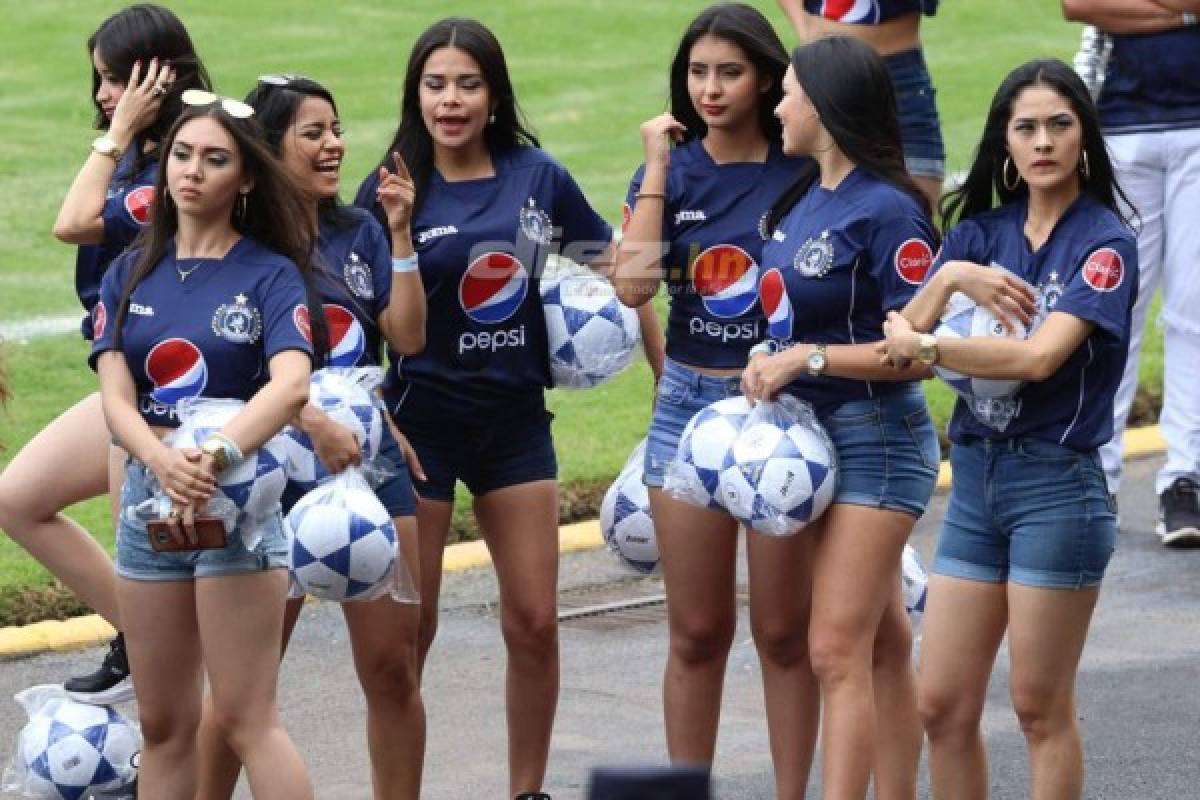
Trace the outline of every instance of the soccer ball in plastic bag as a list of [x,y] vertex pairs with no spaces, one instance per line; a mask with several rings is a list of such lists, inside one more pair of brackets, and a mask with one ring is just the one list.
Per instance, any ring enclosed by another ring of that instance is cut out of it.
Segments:
[[[379,453],[385,423],[371,390],[378,384],[376,368],[356,368],[352,369],[324,368],[313,373],[310,385],[310,403],[321,410],[334,421],[350,429],[360,444],[364,464],[374,461]],[[288,452],[288,479],[307,491],[331,476],[317,456],[310,437],[295,426],[289,426],[283,430]]]
[[676,456],[668,465],[664,488],[674,497],[690,504],[715,510],[725,509],[718,497],[721,473],[730,463],[733,444],[752,409],[748,400],[741,395],[714,402],[698,412],[689,422],[681,435]]
[[322,599],[343,602],[375,596],[381,584],[391,577],[396,563],[397,539],[395,527],[386,510],[363,480],[361,487],[344,485],[336,480],[321,485],[301,498],[287,515],[287,523],[290,530],[289,569],[298,594],[311,594]]
[[541,291],[548,336],[549,360],[554,386],[565,388],[590,388],[615,376],[631,363],[639,337],[639,326],[636,312],[620,302],[613,287],[606,279],[590,274],[568,274],[558,279],[543,279]]
[[[1025,339],[1029,332],[1018,320],[1014,320],[1016,334],[1010,333],[1005,324],[987,309],[978,305],[965,294],[956,291],[951,297],[939,322],[933,332],[937,337],[953,338],[986,337]],[[955,392],[967,398],[1006,398],[1015,395],[1024,383],[1020,380],[992,379],[969,377],[941,366],[933,365],[935,374],[953,388]]]
[[914,635],[919,631],[924,612],[927,592],[928,576],[915,549],[910,545],[905,545],[902,561],[902,592],[906,611],[910,620]]
[[609,549],[618,555],[623,562],[643,573],[652,573],[658,566],[660,557],[651,512],[647,488],[643,482],[643,472],[646,442],[644,438],[632,453],[621,472],[605,494],[600,509],[600,524],[604,539]]

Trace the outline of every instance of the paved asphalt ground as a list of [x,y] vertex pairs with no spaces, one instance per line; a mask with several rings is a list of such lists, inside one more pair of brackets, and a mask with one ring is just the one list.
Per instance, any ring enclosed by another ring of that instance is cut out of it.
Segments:
[[[1131,463],[1121,498],[1123,532],[1097,613],[1079,681],[1079,707],[1085,735],[1088,798],[1150,800],[1200,797],[1200,771],[1196,760],[1200,728],[1200,551],[1168,552],[1151,533],[1154,519],[1153,474],[1161,458]],[[666,628],[661,607],[564,623],[562,629],[563,687],[546,788],[557,798],[583,798],[589,768],[596,764],[652,762],[664,760],[659,683],[665,656]],[[493,605],[495,590],[490,569],[446,576],[441,633],[429,663],[425,692],[430,725],[424,796],[433,800],[504,799],[506,785],[502,690],[503,652]],[[287,725],[308,760],[321,800],[370,798],[362,703],[353,674],[344,626],[337,607],[320,603],[307,609],[285,665],[281,693]],[[717,796],[723,800],[772,797],[760,677],[744,611],[730,661],[717,761]],[[992,768],[992,797],[1014,800],[1028,796],[1024,744],[1007,702],[1006,656],[1003,651],[992,683],[984,722]],[[562,609],[661,593],[659,580],[630,578],[604,552],[567,555],[562,564]],[[100,650],[0,662],[0,696],[6,697],[27,686],[60,679],[99,662]],[[941,495],[918,528],[913,541],[924,557],[931,554],[946,499]],[[23,720],[17,706],[0,704],[0,750],[7,753]]]

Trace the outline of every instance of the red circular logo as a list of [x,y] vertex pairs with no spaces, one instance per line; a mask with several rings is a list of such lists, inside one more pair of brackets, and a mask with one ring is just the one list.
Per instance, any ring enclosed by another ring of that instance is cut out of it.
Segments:
[[140,225],[147,225],[150,221],[155,194],[153,186],[145,185],[134,189],[125,195],[124,205],[131,218]]
[[632,217],[632,209],[628,203],[623,205],[622,212],[622,220],[621,229],[622,233],[625,233]]
[[908,283],[914,285],[921,285],[933,262],[933,254],[929,244],[924,240],[917,238],[910,238],[900,245],[895,254],[894,261],[896,270],[900,277]]
[[104,303],[101,301],[93,308],[93,338],[98,339],[102,337],[105,331],[107,322],[107,311]]
[[311,344],[312,342],[312,332],[309,311],[306,306],[298,304],[294,309],[293,314],[293,321],[300,334]]
[[1124,271],[1122,258],[1118,252],[1111,248],[1102,248],[1093,252],[1084,264],[1082,272],[1085,282],[1095,290],[1106,292],[1116,289],[1121,283]]

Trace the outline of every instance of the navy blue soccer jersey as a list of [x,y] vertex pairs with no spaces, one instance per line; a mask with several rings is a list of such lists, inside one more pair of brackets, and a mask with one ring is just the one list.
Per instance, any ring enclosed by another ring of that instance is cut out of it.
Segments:
[[[273,355],[290,348],[312,354],[307,331],[306,294],[301,276],[293,262],[247,238],[242,238],[221,259],[175,259],[173,241],[157,264],[132,292],[119,346],[136,385],[139,411],[149,425],[177,427],[176,404],[187,397],[248,399],[269,379],[268,362]],[[117,259],[103,279],[101,297],[92,314],[95,336],[89,360],[94,369],[99,354],[116,348],[115,316],[129,273],[141,251],[133,249]],[[179,269],[188,275],[181,280]]]
[[121,158],[109,183],[102,212],[104,231],[102,243],[95,245],[81,245],[77,251],[75,282],[77,295],[88,316],[84,318],[81,327],[83,336],[89,340],[93,338],[91,312],[99,300],[103,276],[110,263],[130,245],[144,226],[148,224],[154,197],[154,187],[158,171],[158,158],[152,154],[139,157],[140,143],[136,142]]
[[[887,312],[905,306],[925,277],[931,263],[937,234],[915,198],[857,167],[832,191],[815,184],[780,221],[763,251],[764,274],[760,282],[761,301],[768,320],[767,336],[785,347],[793,343],[843,345],[875,342],[883,338],[882,327]],[[803,374],[784,389],[819,407],[891,393],[906,385],[902,382],[877,382]]]
[[[765,336],[765,320],[757,296],[766,216],[771,206],[796,178],[803,161],[786,157],[777,146],[772,147],[764,163],[716,164],[698,139],[677,148],[671,155],[661,236],[668,249],[661,262],[671,301],[666,334],[666,356],[680,363],[707,368],[740,368],[746,364],[748,350]],[[623,218],[630,217],[644,176],[644,165],[637,170],[630,184]]]
[[[345,208],[344,212],[348,218],[341,224],[326,223],[319,226],[318,257],[315,264],[316,286],[321,295],[329,334],[328,365],[338,367],[375,366],[380,364],[382,334],[378,324],[379,316],[388,305],[391,288],[391,259],[388,235],[373,216],[360,208]],[[301,313],[307,319],[307,310]]]
[[[402,359],[389,352],[390,369],[383,392],[393,411],[412,385],[436,395],[439,408],[451,416],[486,415],[494,419],[551,386],[546,328],[538,282],[548,254],[557,253],[587,264],[608,246],[613,236],[610,226],[593,210],[569,173],[546,153],[530,146],[492,154],[495,176],[483,179],[446,182],[435,169],[421,205],[412,222],[413,241],[427,298],[427,331],[425,351]],[[361,186],[355,204],[372,209],[379,178],[373,172]]]
[[961,443],[966,436],[999,439],[1030,436],[1084,451],[1103,445],[1112,437],[1114,397],[1125,366],[1129,342],[1131,311],[1137,294],[1138,272],[1135,235],[1115,214],[1085,194],[1069,207],[1039,250],[1032,252],[1023,231],[1028,211],[1024,202],[1012,203],[964,220],[948,233],[930,275],[948,261],[961,260],[1006,268],[1040,290],[1044,312],[1063,312],[1095,325],[1093,332],[1050,378],[1040,383],[1027,383],[1013,398],[995,401],[1005,406],[988,410],[992,425],[975,416],[961,398],[957,401],[948,431],[952,441]]
[[1200,27],[1186,27],[1166,32],[1142,35],[1113,35],[1113,47],[1106,67],[1105,80],[1097,103],[1103,129],[1112,134],[1200,127]]

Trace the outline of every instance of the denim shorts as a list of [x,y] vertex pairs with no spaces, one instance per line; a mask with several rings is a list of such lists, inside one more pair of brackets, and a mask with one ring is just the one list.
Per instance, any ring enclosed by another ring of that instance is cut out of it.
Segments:
[[1049,441],[1026,437],[1003,440],[980,439],[951,447],[952,489],[932,570],[940,574],[980,582],[1001,583],[1008,582],[1047,589],[1072,589],[1099,585],[1116,546],[1116,520],[1097,451],[1078,452]]
[[908,172],[913,176],[943,180],[945,173],[945,152],[935,99],[936,94],[921,48],[885,55],[884,61],[894,85],[905,160]]
[[[411,476],[407,464],[389,425],[384,425],[379,452],[380,465],[393,474],[375,489],[375,493],[392,519],[415,515],[416,503]],[[281,500],[285,516],[306,492],[296,484],[288,483]]]
[[521,412],[485,423],[440,417],[407,402],[400,406],[395,415],[396,424],[415,450],[426,476],[426,481],[412,480],[413,486],[421,498],[445,502],[453,502],[456,482],[460,479],[476,498],[491,491],[531,482],[557,479],[557,462],[551,432],[552,413],[546,410],[538,397],[538,403],[522,407]]
[[[123,512],[117,529],[116,544],[116,572],[121,577],[138,581],[174,581],[198,578],[228,576],[286,568],[288,560],[288,545],[280,512],[270,516],[260,528],[261,539],[253,550],[248,550],[244,544],[241,531],[237,529],[227,537],[227,546],[218,550],[199,550],[176,552],[156,552],[151,548],[146,523]],[[132,459],[128,463],[121,498],[121,509],[135,507],[151,497],[152,472],[140,462]]]
[[940,463],[939,445],[920,384],[898,387],[878,398],[848,401],[818,409],[818,417],[833,441],[838,459],[838,482],[834,503],[856,505],[903,512],[918,518],[923,514],[934,492]]
[[740,377],[716,377],[705,375],[667,358],[658,384],[652,420],[648,431],[644,467],[644,484],[650,487],[663,488],[666,465],[675,457],[683,430],[695,414],[714,402],[741,394]]

